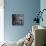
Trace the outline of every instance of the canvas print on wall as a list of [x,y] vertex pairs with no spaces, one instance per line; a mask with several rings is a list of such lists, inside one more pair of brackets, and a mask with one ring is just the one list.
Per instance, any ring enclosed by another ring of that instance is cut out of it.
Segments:
[[24,14],[12,14],[12,25],[24,25]]

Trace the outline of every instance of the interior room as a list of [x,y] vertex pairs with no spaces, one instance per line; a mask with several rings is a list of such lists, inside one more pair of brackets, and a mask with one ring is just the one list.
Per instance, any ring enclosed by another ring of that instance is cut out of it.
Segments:
[[46,46],[46,0],[0,0],[0,46]]

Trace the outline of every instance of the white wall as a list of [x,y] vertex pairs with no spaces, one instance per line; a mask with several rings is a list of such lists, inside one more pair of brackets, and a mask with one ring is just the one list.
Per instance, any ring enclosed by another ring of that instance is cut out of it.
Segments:
[[[40,7],[41,11],[44,9],[46,9],[46,0],[40,0]],[[42,16],[43,18],[43,23],[41,20],[40,24],[44,26],[46,26],[46,11],[44,11]]]
[[4,41],[4,0],[0,0],[0,40],[1,42]]

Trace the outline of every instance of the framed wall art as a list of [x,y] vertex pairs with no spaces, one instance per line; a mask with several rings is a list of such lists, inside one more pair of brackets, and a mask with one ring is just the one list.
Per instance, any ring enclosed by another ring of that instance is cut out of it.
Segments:
[[24,14],[12,14],[12,25],[24,25]]

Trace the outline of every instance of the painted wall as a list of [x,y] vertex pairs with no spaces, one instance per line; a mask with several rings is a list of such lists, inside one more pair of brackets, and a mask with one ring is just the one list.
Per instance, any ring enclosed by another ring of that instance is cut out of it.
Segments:
[[3,42],[4,40],[4,0],[0,0],[0,42]]
[[[46,10],[44,11],[42,16],[44,20],[43,19],[43,23],[42,20],[40,24],[44,26],[46,26]],[[40,6],[41,11],[44,9],[46,9],[46,0],[41,0],[40,3],[41,1]]]
[[[4,30],[5,40],[10,41],[17,41],[21,38],[25,36],[30,30],[31,32],[32,25],[32,21],[35,16],[36,18],[36,16],[35,12],[39,11],[40,7],[40,0],[5,0],[4,3],[5,1],[4,6],[5,4],[4,9]],[[12,26],[12,16],[13,12],[15,14],[24,14],[24,25],[22,26]]]

